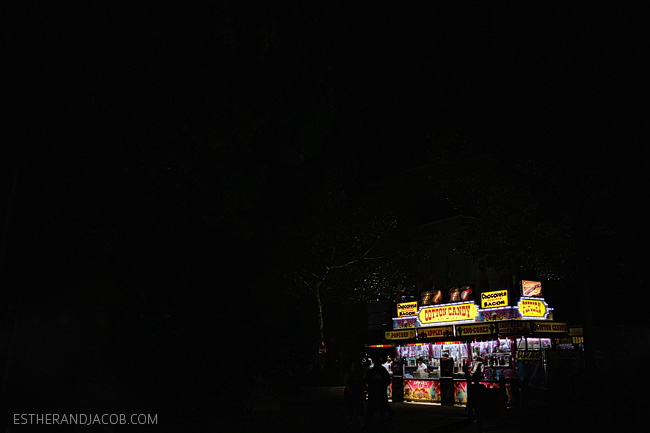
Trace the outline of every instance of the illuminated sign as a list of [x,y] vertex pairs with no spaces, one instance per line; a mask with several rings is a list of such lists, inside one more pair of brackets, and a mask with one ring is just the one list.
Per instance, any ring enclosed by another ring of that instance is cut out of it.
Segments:
[[421,292],[421,297],[422,305],[439,304],[442,300],[442,291],[439,289],[435,289],[433,290]]
[[527,321],[516,320],[516,321],[498,322],[498,330],[500,334],[511,335],[517,335],[526,334],[530,333],[530,323]]
[[408,329],[404,330],[385,331],[385,339],[390,340],[394,340],[411,339],[415,338],[415,329]]
[[494,323],[476,323],[478,324],[466,325],[457,325],[456,328],[457,334],[460,336],[486,335],[494,334],[496,327]]
[[461,291],[459,287],[452,287],[448,289],[449,299],[450,302],[457,302],[461,300],[460,295]]
[[533,322],[532,326],[534,333],[569,333],[568,323],[552,322]]
[[452,326],[445,326],[441,327],[427,328],[422,329],[418,329],[418,336],[422,338],[432,338],[449,337],[454,335]]
[[417,326],[417,317],[409,317],[405,318],[393,318],[393,329],[414,328]]
[[431,380],[404,380],[404,399],[408,401],[433,402],[441,402],[440,382]]
[[481,308],[491,308],[508,306],[508,290],[501,290],[497,291],[487,292],[481,293]]
[[416,301],[412,301],[414,302],[400,303],[397,304],[397,316],[402,317],[415,316],[417,313],[417,308],[418,306]]
[[463,301],[467,301],[471,299],[472,297],[473,290],[473,286],[471,285],[467,285],[463,286],[460,286],[460,300]]
[[533,281],[522,280],[521,283],[522,292],[522,296],[527,297],[543,297],[541,282]]
[[433,323],[460,321],[474,320],[478,314],[478,310],[475,303],[471,302],[472,303],[465,303],[451,304],[433,307],[421,308],[418,315],[420,322],[424,324]]
[[470,301],[472,298],[473,289],[473,285],[464,285],[462,286],[456,286],[448,288],[449,302],[463,302]]
[[521,299],[518,305],[519,314],[523,317],[546,317],[547,313],[547,309],[546,304],[543,300],[527,299]]
[[524,351],[520,350],[518,351],[517,351],[515,356],[517,361],[538,361],[541,357],[541,352],[539,351]]

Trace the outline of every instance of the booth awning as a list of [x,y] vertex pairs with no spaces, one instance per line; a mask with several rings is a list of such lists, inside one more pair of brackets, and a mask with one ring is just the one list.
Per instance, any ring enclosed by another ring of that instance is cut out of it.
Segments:
[[569,335],[569,326],[566,322],[522,320],[509,320],[505,321],[490,321],[440,326],[425,327],[385,331],[385,340],[445,339],[451,337],[459,339],[470,339],[490,337],[521,336],[528,335],[564,336]]

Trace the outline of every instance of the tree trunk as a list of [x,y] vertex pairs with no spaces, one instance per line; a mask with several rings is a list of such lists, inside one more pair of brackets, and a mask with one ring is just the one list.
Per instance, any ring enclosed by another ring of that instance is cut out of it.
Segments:
[[326,355],[327,351],[324,338],[324,329],[323,306],[320,291],[321,283],[316,284],[316,290],[315,290],[318,313],[319,325],[319,340],[316,345],[317,349],[318,367],[321,372],[324,372],[327,365],[326,360]]
[[319,343],[324,345],[324,328],[323,307],[320,292],[321,283],[316,284],[315,292],[317,305],[319,325]]

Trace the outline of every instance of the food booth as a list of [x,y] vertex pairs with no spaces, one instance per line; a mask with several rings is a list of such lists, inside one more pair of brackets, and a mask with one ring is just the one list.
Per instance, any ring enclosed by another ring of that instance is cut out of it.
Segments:
[[[447,299],[439,293],[432,294],[425,292],[421,302],[412,302],[397,304],[397,317],[393,318],[393,329],[385,332],[385,340],[394,346],[393,382],[388,392],[393,401],[403,401],[437,403],[452,405],[465,405],[467,401],[467,373],[471,367],[473,354],[483,358],[485,374],[482,384],[489,388],[502,389],[510,407],[516,404],[521,384],[541,384],[545,378],[545,349],[553,347],[555,340],[568,335],[569,328],[567,323],[553,321],[553,310],[543,299],[540,282],[522,281],[520,294],[514,297],[510,290],[483,292],[478,295],[479,303],[473,300],[473,289],[470,285],[451,289]],[[444,303],[432,303],[432,299],[445,299]]]

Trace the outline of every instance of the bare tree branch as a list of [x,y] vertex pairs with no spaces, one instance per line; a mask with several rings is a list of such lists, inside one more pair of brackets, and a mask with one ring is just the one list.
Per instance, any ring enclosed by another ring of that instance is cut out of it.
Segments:
[[309,274],[313,276],[316,280],[320,280],[322,278],[316,274],[301,267],[300,270],[304,272],[305,274]]

